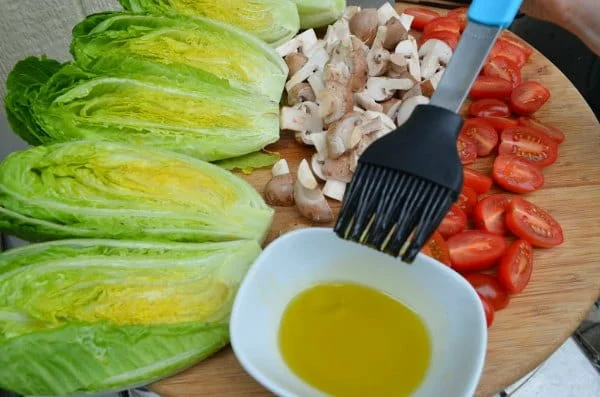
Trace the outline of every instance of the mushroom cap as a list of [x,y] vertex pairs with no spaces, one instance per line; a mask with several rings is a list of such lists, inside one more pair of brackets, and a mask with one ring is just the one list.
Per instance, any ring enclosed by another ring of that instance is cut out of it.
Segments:
[[307,63],[308,59],[304,54],[300,53],[291,53],[293,54],[286,55],[284,59],[288,67],[289,72],[288,75],[291,76],[295,75],[303,66]]
[[342,118],[348,112],[352,111],[354,104],[354,98],[350,89],[348,86],[335,81],[326,81],[324,89],[319,94],[317,100],[319,107],[319,113],[323,118],[323,122],[328,125]]
[[266,203],[273,206],[279,206],[288,207],[294,205],[294,183],[291,174],[287,173],[273,177],[266,185],[264,194]]
[[400,20],[396,18],[391,18],[386,22],[385,26],[387,30],[384,42],[383,43],[383,47],[388,50],[392,50],[396,47],[399,42],[408,38],[408,31],[404,27]]
[[376,9],[363,9],[353,15],[349,22],[350,32],[354,35],[358,37],[361,41],[370,46],[374,40],[379,23],[378,18],[378,14]]

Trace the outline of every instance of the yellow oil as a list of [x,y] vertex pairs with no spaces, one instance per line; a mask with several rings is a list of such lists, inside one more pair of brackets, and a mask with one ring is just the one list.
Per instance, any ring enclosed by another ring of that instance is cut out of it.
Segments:
[[288,305],[281,320],[279,332],[279,344],[284,360],[292,371],[307,383],[327,394],[338,397],[367,396],[408,396],[417,389],[425,377],[431,359],[431,346],[429,334],[421,318],[413,311],[392,297],[369,287],[351,283],[328,283],[314,286],[300,293]]

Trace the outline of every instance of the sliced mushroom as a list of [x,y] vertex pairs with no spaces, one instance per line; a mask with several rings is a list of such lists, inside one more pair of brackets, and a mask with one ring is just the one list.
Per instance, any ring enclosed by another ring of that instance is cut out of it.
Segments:
[[348,84],[354,93],[363,89],[366,83],[368,75],[368,69],[366,57],[360,47],[355,47],[350,39],[346,40],[342,40],[334,49],[332,53],[330,63],[342,63],[348,66],[350,76]]
[[357,6],[347,6],[341,18],[349,21],[354,15],[360,11],[361,11],[361,7]]
[[348,85],[351,79],[350,70],[349,66],[344,62],[336,62],[330,61],[325,67],[324,71],[323,76],[326,81],[335,81],[339,83],[344,85]]
[[323,188],[323,193],[325,196],[341,202],[343,199],[346,189],[346,183],[339,181],[331,179],[332,180],[327,180]]
[[384,77],[371,77],[367,82],[367,94],[376,101],[385,101],[393,97],[395,92],[399,90],[408,90],[414,85],[414,81],[406,78],[402,79],[395,79]]
[[318,132],[323,130],[323,124],[319,112],[319,108],[317,104],[313,102],[304,102],[296,104],[292,107],[284,107],[281,109],[280,120],[281,129],[294,131],[302,133],[307,133]]
[[420,63],[419,62],[418,48],[416,40],[413,36],[409,35],[408,39],[399,42],[395,49],[395,53],[402,55],[405,59],[408,70],[415,80],[416,81],[421,81]]
[[377,111],[381,112],[383,109],[382,105],[378,103],[365,92],[359,92],[354,94],[355,100],[357,104],[365,110]]
[[363,9],[353,15],[349,22],[350,32],[354,35],[358,37],[361,41],[370,46],[375,38],[378,26],[378,13],[376,9]]
[[388,77],[395,78],[404,78],[409,77],[412,79],[414,79],[408,71],[408,62],[406,58],[402,55],[397,53],[392,53],[390,56],[390,65],[388,73],[387,72]]
[[324,161],[322,168],[323,174],[327,180],[333,179],[348,183],[350,182],[358,161],[358,157],[355,151],[351,151],[346,153],[337,159],[333,159],[329,158]]
[[391,18],[386,22],[385,26],[387,30],[384,42],[383,47],[388,50],[393,50],[401,40],[402,41],[408,39],[408,32],[402,24],[400,20],[396,18]]
[[338,35],[336,29],[332,26],[334,25],[330,25],[327,27],[327,31],[323,39],[325,46],[326,51],[330,54],[331,54],[332,50],[338,45],[341,40],[341,39]]
[[326,180],[322,170],[325,160],[325,158],[321,157],[318,153],[314,153],[311,158],[311,167],[314,174],[321,180]]
[[378,17],[378,22],[380,26],[384,25],[391,19],[397,19],[401,18],[395,9],[389,2],[385,2],[377,11]]
[[383,44],[387,34],[387,28],[384,26],[379,26],[373,45],[367,56],[368,74],[370,76],[381,76],[385,74],[389,68],[390,52],[383,48]]
[[414,96],[404,101],[400,108],[398,112],[397,119],[397,126],[399,127],[405,123],[409,118],[412,113],[416,107],[421,104],[429,104],[429,98],[422,96]]
[[291,106],[295,105],[295,104],[308,101],[313,102],[316,100],[315,94],[311,87],[308,83],[300,83],[291,89],[287,96],[288,104]]
[[410,31],[412,24],[414,20],[414,16],[407,14],[403,13],[401,14],[400,15],[400,20],[406,31]]
[[307,63],[308,59],[304,54],[300,53],[291,53],[293,54],[286,55],[284,59],[288,67],[289,72],[288,75],[291,76],[295,75],[303,66]]
[[292,88],[298,84],[303,82],[309,78],[316,70],[323,71],[326,64],[329,59],[329,55],[327,53],[324,48],[319,48],[308,60],[304,66],[293,75],[286,84],[286,90],[289,92]]
[[328,125],[335,121],[341,119],[344,115],[352,110],[354,105],[354,98],[350,89],[348,86],[335,81],[326,81],[325,87],[317,96],[317,102],[319,105],[319,114],[323,119],[323,123]]
[[405,92],[402,96],[402,101],[406,101],[408,99],[412,97],[419,96],[423,95],[420,84],[415,84],[412,88]]
[[364,113],[366,117],[371,119],[375,118],[379,118],[382,123],[382,127],[377,131],[381,131],[388,132],[395,129],[396,127],[395,121],[390,117],[386,114],[382,112],[370,111],[368,111]]
[[294,184],[286,159],[282,159],[275,163],[272,169],[272,179],[267,184],[265,188],[265,200],[269,205],[278,206],[284,206],[286,207],[294,205]]
[[431,97],[437,88],[445,71],[445,68],[441,68],[440,70],[433,75],[430,79],[425,81],[421,83],[421,88],[423,95],[428,96],[426,97]]
[[448,64],[452,56],[452,49],[444,41],[436,39],[429,39],[423,44],[419,50],[419,55],[422,59],[421,64],[421,75],[422,79],[429,79],[442,67]]
[[298,210],[300,214],[314,222],[325,223],[329,222],[333,220],[333,213],[322,191],[318,188],[318,184],[307,162],[304,158],[299,165],[297,175],[297,179],[294,186],[294,199]]
[[333,29],[334,27],[335,33],[340,40],[351,35],[349,24],[349,20],[343,19],[343,18],[338,20],[332,25]]
[[382,103],[382,112],[392,119],[395,119],[399,108],[402,102],[400,99],[394,98],[389,99],[389,100]]
[[308,49],[314,46],[317,42],[317,37],[313,29],[309,29],[299,34],[287,42],[276,48],[276,50],[280,56],[284,57],[287,55],[298,52],[300,50],[304,53]]
[[362,132],[356,128],[360,121],[361,114],[352,112],[343,117],[342,119],[330,125],[326,134],[327,144],[327,151],[328,157],[334,159],[339,157],[346,152],[356,147],[362,136]]
[[320,92],[320,91],[324,89],[324,76],[323,72],[319,71],[315,71],[314,73],[309,76],[307,80],[309,85],[310,85],[316,97]]

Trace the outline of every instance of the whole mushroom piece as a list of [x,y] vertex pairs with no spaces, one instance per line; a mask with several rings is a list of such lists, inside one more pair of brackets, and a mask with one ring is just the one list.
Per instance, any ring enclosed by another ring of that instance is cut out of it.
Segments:
[[289,207],[294,205],[294,184],[286,159],[282,159],[275,163],[272,169],[272,178],[265,187],[265,200],[268,205]]
[[333,220],[333,213],[322,191],[319,189],[317,181],[311,171],[307,161],[303,159],[298,168],[297,177],[294,187],[294,198],[297,208],[301,215],[317,223],[327,223]]

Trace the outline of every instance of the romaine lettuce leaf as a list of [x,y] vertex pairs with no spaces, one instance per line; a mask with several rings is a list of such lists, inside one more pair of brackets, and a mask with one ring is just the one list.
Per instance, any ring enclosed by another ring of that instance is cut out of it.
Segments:
[[240,170],[246,174],[250,174],[255,169],[267,167],[276,163],[280,158],[279,154],[273,153],[254,152],[250,154],[234,158],[219,161],[214,164],[228,170]]
[[36,244],[0,254],[0,387],[26,395],[64,396],[77,393],[98,393],[147,383],[181,370],[210,355],[228,343],[228,320],[233,299],[241,282],[251,263],[261,251],[256,241],[237,241],[221,243],[169,243],[104,240],[64,240],[56,242]]
[[341,17],[346,7],[346,0],[293,0],[297,5],[300,16],[301,29],[305,29],[321,27],[332,23]]
[[273,211],[251,185],[239,177],[215,165],[173,152],[108,142],[79,141],[69,143],[35,147],[9,155],[0,165],[0,229],[28,240],[42,240],[74,237],[83,238],[116,238],[123,239],[185,241],[195,242],[246,239],[263,240],[271,224]]
[[[71,51],[77,63],[85,69],[99,73],[112,73],[116,67],[124,70],[118,63],[124,59],[129,60],[129,72],[143,76],[148,74],[148,68],[152,68],[154,74],[186,81],[189,84],[193,84],[195,79],[204,78],[207,72],[227,81],[234,87],[261,93],[275,101],[279,101],[288,73],[287,65],[275,50],[250,34],[234,27],[205,18],[191,18],[183,16],[135,15],[125,12],[107,12],[88,16],[85,20],[74,27]],[[206,72],[198,75],[195,70]]]
[[177,13],[186,15],[201,16],[224,22],[238,27],[255,35],[271,45],[276,46],[292,38],[299,30],[299,19],[298,12],[293,2],[289,0],[229,0],[225,1],[215,0],[118,0],[126,10],[137,12],[148,12],[154,14],[172,14]]

